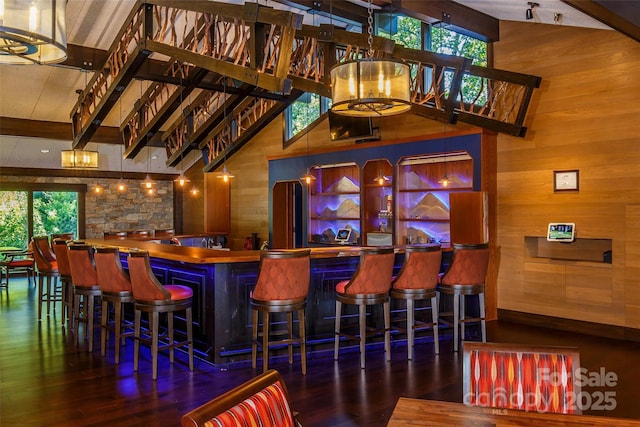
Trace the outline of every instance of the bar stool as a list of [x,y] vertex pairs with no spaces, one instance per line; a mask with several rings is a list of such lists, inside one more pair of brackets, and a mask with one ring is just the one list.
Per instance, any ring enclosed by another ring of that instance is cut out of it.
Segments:
[[[438,309],[436,293],[436,287],[441,264],[442,253],[439,245],[431,245],[429,246],[406,246],[405,251],[405,258],[404,263],[397,277],[393,280],[390,297],[406,301],[406,327],[408,354],[408,360],[413,360],[415,330],[431,328],[433,332],[435,354],[439,354],[438,323]],[[431,299],[431,310],[432,322],[415,322],[415,301]]]
[[[366,306],[383,304],[384,320],[384,333],[386,360],[390,362],[390,316],[389,293],[392,278],[394,262],[394,249],[390,247],[381,247],[369,248],[365,247],[361,249],[360,262],[357,270],[351,280],[339,282],[336,286],[336,308],[334,354],[334,360],[338,360],[339,342],[339,337],[343,336],[358,340],[360,345],[360,366],[364,370],[365,364],[366,318]],[[357,305],[359,310],[359,335],[353,335],[340,332],[342,303]]]
[[[41,321],[42,317],[42,307],[45,302],[47,306],[47,315],[50,315],[50,306],[53,302],[55,311],[55,303],[62,300],[61,296],[58,292],[58,266],[54,256],[51,252],[48,236],[33,236],[32,241],[33,256],[36,266],[38,281],[38,320]],[[46,290],[44,287],[44,280],[46,277]]]
[[175,229],[156,229],[154,232],[154,237],[174,237],[175,233]]
[[[174,348],[188,346],[189,368],[193,372],[193,345],[192,302],[193,292],[191,288],[179,285],[162,285],[155,276],[151,268],[147,251],[131,251],[128,257],[128,264],[134,299],[135,318],[134,335],[134,371],[138,371],[139,349],[140,343],[150,344],[152,357],[152,379],[157,380],[157,362],[159,350],[169,349],[170,364],[174,362]],[[180,342],[174,341],[173,314],[184,309],[187,334],[187,340]],[[167,313],[168,342],[159,346],[159,313]],[[149,331],[150,337],[141,337],[141,312],[149,313]]]
[[97,277],[93,255],[93,247],[87,244],[82,244],[68,243],[68,254],[70,265],[74,296],[74,331],[76,335],[76,346],[80,341],[79,324],[84,322],[85,326],[84,336],[88,336],[88,351],[93,352],[94,321],[96,298],[101,297],[101,290],[98,284]]
[[[284,344],[288,345],[289,359],[289,364],[293,364],[293,344],[300,344],[302,374],[306,376],[306,333],[305,310],[310,278],[310,249],[302,250],[281,250],[261,251],[259,273],[256,285],[251,295],[250,303],[252,311],[253,338],[252,343],[252,366],[255,370],[257,361],[258,331],[259,313],[262,313],[262,332],[263,372],[268,371],[269,349],[272,345]],[[287,331],[277,331],[276,335],[286,333],[288,338],[270,342],[270,313],[287,313]],[[298,312],[299,338],[293,338],[293,312]]]
[[[458,331],[460,327],[461,339],[465,339],[465,323],[480,321],[482,342],[486,342],[485,306],[484,301],[485,281],[489,260],[489,249],[488,244],[454,244],[454,251],[451,263],[447,271],[439,277],[439,282],[436,288],[439,302],[441,293],[453,295],[453,318],[454,340],[454,351],[458,351]],[[465,295],[478,295],[479,309],[479,318],[465,318]],[[440,319],[445,316],[451,316],[451,313],[440,313]]]
[[113,231],[111,232],[104,232],[103,235],[103,239],[106,240],[123,240],[127,238],[127,232],[123,231]]
[[127,238],[130,239],[135,239],[152,237],[152,232],[148,230],[135,230],[133,231],[128,231],[127,234]]
[[[128,274],[123,270],[120,259],[119,249],[108,247],[97,247],[94,254],[98,284],[102,292],[101,343],[101,355],[105,357],[106,351],[106,342],[107,336],[110,330],[114,330],[115,348],[115,363],[119,364],[120,343],[127,336],[132,336],[133,332],[127,332],[123,331],[124,327],[123,318],[123,309],[125,303],[133,303],[133,296],[131,283]],[[113,324],[109,323],[110,313],[109,306],[113,306],[114,315]]]
[[62,326],[65,327],[65,324],[71,331],[73,320],[73,289],[70,265],[68,255],[67,241],[63,238],[55,238],[53,244],[53,249],[56,256],[62,289]]

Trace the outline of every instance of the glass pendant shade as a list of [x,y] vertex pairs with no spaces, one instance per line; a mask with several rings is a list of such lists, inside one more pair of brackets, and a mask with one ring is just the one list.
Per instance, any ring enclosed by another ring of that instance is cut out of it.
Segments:
[[66,7],[66,0],[0,0],[0,63],[7,64],[52,64],[64,61],[67,57],[66,25],[65,21]]
[[184,185],[190,182],[190,180],[184,176],[185,175],[181,173],[174,181],[181,187],[182,187],[186,186]]
[[99,156],[97,151],[81,150],[63,150],[61,153],[61,167],[66,168],[76,168],[80,169],[91,168],[98,168],[99,162]]
[[338,114],[356,117],[369,117],[388,116],[402,113],[410,110],[410,71],[407,65],[391,60],[366,59],[342,63],[331,68],[332,96],[332,111]]
[[227,169],[226,164],[224,164],[222,173],[216,177],[218,178],[222,178],[225,183],[230,181],[229,180],[232,178],[234,178],[234,174],[233,176]]
[[308,185],[310,185],[312,181],[316,179],[316,178],[312,173],[311,175],[310,171],[308,167],[306,170],[306,172],[300,179]]

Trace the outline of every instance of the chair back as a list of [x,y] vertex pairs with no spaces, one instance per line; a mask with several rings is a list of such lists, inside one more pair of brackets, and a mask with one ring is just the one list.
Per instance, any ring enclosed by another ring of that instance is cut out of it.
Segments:
[[440,280],[441,284],[454,285],[484,285],[488,268],[489,260],[489,249],[488,244],[454,244],[454,252],[451,264]]
[[98,285],[97,275],[93,255],[93,249],[91,245],[86,244],[68,243],[68,257],[70,266],[72,281],[73,285],[85,287],[96,286]]
[[152,235],[151,231],[147,230],[134,230],[136,231],[131,231],[127,232],[127,238],[144,238],[151,237]]
[[345,287],[344,293],[348,294],[380,294],[389,292],[391,285],[395,256],[393,247],[362,247],[361,252],[359,265],[353,277]]
[[32,252],[36,267],[39,272],[49,272],[57,269],[57,265],[55,261],[51,259],[53,257],[47,255],[50,251],[48,240],[48,236],[34,236],[30,244]]
[[129,276],[124,270],[121,263],[119,249],[111,247],[96,247],[94,257],[98,283],[102,291],[108,293],[129,292],[133,291]]
[[111,232],[104,232],[103,235],[103,239],[106,240],[122,240],[127,238],[127,232],[123,231],[113,231]]
[[147,251],[133,251],[129,253],[128,260],[129,273],[131,282],[134,299],[145,301],[167,301],[171,299],[171,294],[156,278],[150,266],[149,255]]
[[156,229],[154,232],[154,237],[173,237],[175,234],[175,230],[173,229]]
[[439,244],[430,246],[407,246],[405,249],[405,260],[401,269],[398,275],[392,283],[392,288],[397,289],[432,289],[436,287],[440,270],[442,254]]
[[42,257],[49,262],[55,261],[56,259],[52,249],[50,243],[48,236],[35,236],[31,239],[34,243],[34,250],[38,250]]
[[466,405],[568,414],[581,414],[580,403],[581,386],[576,376],[580,368],[580,356],[577,348],[495,343],[463,342],[463,401]]
[[56,238],[53,242],[53,247],[57,262],[59,274],[64,277],[71,277],[71,272],[68,254],[68,249],[66,240],[63,238]]
[[205,404],[189,412],[182,417],[181,421],[182,427],[204,426],[220,426],[247,425],[267,427],[293,427],[298,425],[291,410],[286,386],[280,374],[274,370],[269,370],[264,373],[219,396]]
[[[73,240],[74,238],[74,233],[53,233],[50,238],[51,245],[52,251],[55,241],[55,239],[62,239],[65,241]],[[54,252],[55,254],[55,249]]]
[[308,293],[310,278],[310,249],[302,249],[300,250],[277,250],[261,251],[259,273],[256,285],[252,295],[254,299],[267,301],[278,300],[287,300],[298,299],[306,297]]

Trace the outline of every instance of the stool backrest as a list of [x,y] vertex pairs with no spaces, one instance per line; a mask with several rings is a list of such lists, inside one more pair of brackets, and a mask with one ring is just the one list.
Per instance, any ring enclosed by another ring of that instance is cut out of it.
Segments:
[[173,237],[175,234],[175,229],[156,229],[154,232],[154,237]]
[[35,236],[32,238],[31,247],[32,251],[37,270],[43,272],[47,271],[51,271],[54,267],[54,260],[52,256],[46,254],[49,254],[50,250],[48,238],[47,236]]
[[540,346],[503,343],[481,343],[464,341],[463,346],[463,401],[466,405],[524,410],[529,411],[574,414],[580,414],[581,384],[576,376],[580,368],[580,356],[577,348]]
[[56,258],[58,269],[59,274],[64,277],[71,277],[71,272],[68,254],[68,249],[66,240],[63,238],[56,238],[53,242],[53,248]]
[[51,235],[50,240],[52,251],[56,239],[62,239],[65,241],[73,240],[74,238],[74,233],[55,233]]
[[441,249],[439,245],[433,245],[431,246],[407,246],[405,249],[405,260],[401,269],[398,275],[392,283],[392,287],[396,289],[431,289],[436,287],[440,270],[442,255]]
[[310,249],[302,249],[300,250],[277,250],[261,251],[260,260],[260,267],[257,282],[253,294],[253,298],[266,301],[273,300],[286,300],[302,298],[307,296],[309,287],[310,277]]
[[286,386],[280,374],[274,370],[269,370],[264,373],[219,396],[199,407],[189,412],[181,418],[182,427],[241,425],[259,425],[265,427],[294,427],[298,424],[290,407],[288,394]]
[[93,255],[93,250],[92,245],[84,244],[68,243],[68,255],[70,266],[72,281],[73,285],[78,286],[97,286],[98,284]]
[[151,231],[147,230],[135,230],[133,231],[128,231],[127,234],[127,238],[142,238],[151,237],[152,235]]
[[113,231],[111,232],[104,232],[103,235],[103,239],[106,240],[122,240],[127,238],[127,232],[125,231]]
[[395,256],[393,247],[361,247],[360,262],[356,272],[345,288],[345,293],[350,294],[372,294],[385,293],[390,290]]
[[119,249],[110,247],[96,247],[94,256],[98,283],[103,292],[119,292],[132,291],[132,287],[129,276],[124,270],[121,263]]
[[165,301],[171,299],[171,294],[157,279],[153,273],[150,265],[149,256],[147,251],[133,251],[129,253],[128,260],[129,273],[131,282],[134,299],[146,301]]
[[450,265],[448,269],[441,278],[441,283],[451,285],[461,284],[466,285],[479,285],[484,284],[488,268],[489,260],[489,249],[488,244],[454,244],[454,254]]

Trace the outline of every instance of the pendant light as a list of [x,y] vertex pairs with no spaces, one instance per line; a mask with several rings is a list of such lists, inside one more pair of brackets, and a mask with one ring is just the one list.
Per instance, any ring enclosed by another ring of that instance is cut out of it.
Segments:
[[374,182],[381,186],[385,184],[385,182],[391,181],[390,180],[390,178],[384,175],[382,169],[380,167],[378,175],[374,178]]
[[[183,163],[184,159],[183,156],[185,140],[186,138],[188,141],[188,135],[182,135],[183,139],[180,148],[181,152],[180,153],[180,158],[181,174],[173,181],[183,188],[184,188],[186,184],[191,181],[184,175],[184,167]],[[183,87],[182,74],[180,80],[180,84],[179,88],[180,92],[180,104],[179,108],[181,108],[181,112],[180,117],[181,121],[184,121],[184,110],[182,105],[183,103]]]
[[[231,143],[230,139],[227,145],[224,149],[223,169],[221,174],[216,177],[222,179],[226,183],[228,183],[230,179],[235,177],[228,170],[226,164],[226,153],[229,147],[228,147]],[[227,99],[226,94],[226,76],[223,76],[223,93],[224,97],[223,102],[223,120],[224,128],[226,128],[226,103]],[[231,135],[228,136],[231,138]]]
[[377,59],[373,57],[373,19],[372,0],[368,0],[368,48],[367,57],[342,63],[335,66],[330,70],[332,93],[332,111],[338,114],[355,117],[373,117],[388,116],[402,113],[410,110],[410,70],[407,64],[387,59]]
[[443,164],[443,177],[437,182],[443,187],[447,187],[451,182],[447,175],[447,158],[446,143],[447,137],[446,130],[447,132],[446,122],[444,126],[443,149],[443,155],[444,159]]
[[148,139],[147,142],[147,146],[146,146],[148,154],[147,159],[147,174],[145,179],[143,182],[143,186],[144,190],[147,195],[151,196],[155,194],[155,190],[154,187],[155,183],[150,177],[150,156],[151,148],[148,144]]
[[67,0],[0,0],[0,64],[53,64],[61,62],[67,59],[66,21],[65,17]]
[[307,163],[306,171],[304,175],[300,178],[306,185],[310,185],[316,178],[313,174],[310,173],[310,169],[308,164],[309,162],[309,155],[310,151],[309,144],[309,132],[310,132],[308,120],[308,112],[309,104],[305,108],[305,113],[306,133],[305,138],[306,136],[306,151],[307,151],[305,159]]
[[[124,146],[124,136],[121,132],[123,138],[123,142],[120,146],[120,178],[117,184],[116,183],[116,188],[119,193],[123,193],[127,191],[127,186],[123,178],[123,168]],[[120,126],[122,122],[122,96],[119,99],[119,119],[118,126]]]

